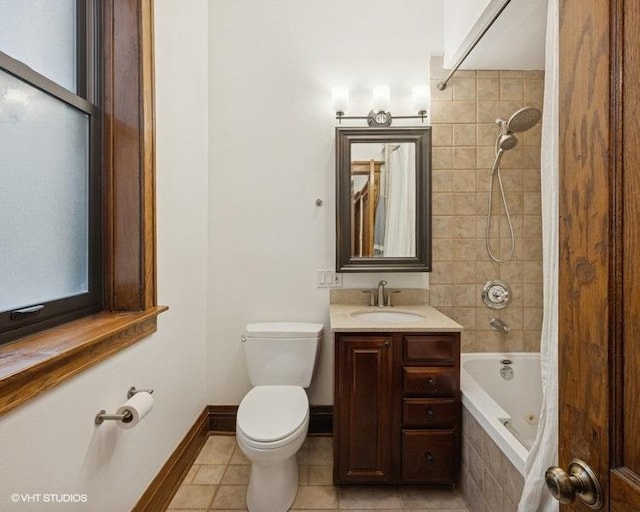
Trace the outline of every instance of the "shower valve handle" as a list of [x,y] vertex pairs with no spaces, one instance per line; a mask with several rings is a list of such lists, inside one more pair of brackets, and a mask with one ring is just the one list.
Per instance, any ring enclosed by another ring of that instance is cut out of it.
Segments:
[[489,290],[489,294],[491,298],[494,302],[501,303],[507,301],[509,298],[509,292],[501,288],[494,286]]

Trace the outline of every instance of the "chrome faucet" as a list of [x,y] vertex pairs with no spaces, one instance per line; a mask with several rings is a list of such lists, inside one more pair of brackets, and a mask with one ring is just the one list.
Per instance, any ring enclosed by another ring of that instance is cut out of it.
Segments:
[[500,319],[495,318],[491,318],[490,323],[491,327],[495,330],[500,331],[507,335],[510,333],[510,328]]
[[385,306],[385,286],[388,283],[384,280],[380,280],[378,284],[377,291],[377,304],[380,308]]

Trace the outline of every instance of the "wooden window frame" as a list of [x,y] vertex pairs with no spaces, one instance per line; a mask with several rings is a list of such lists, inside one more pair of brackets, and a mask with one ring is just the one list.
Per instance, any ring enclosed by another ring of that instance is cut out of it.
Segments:
[[101,5],[101,33],[103,133],[104,310],[100,312],[0,346],[0,414],[6,412],[108,358],[157,330],[157,316],[168,308],[157,305],[156,288],[154,129],[152,0],[102,0]]

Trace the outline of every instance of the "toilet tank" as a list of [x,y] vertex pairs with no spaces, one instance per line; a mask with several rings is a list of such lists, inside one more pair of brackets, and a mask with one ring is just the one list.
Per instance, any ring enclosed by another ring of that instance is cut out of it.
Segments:
[[262,385],[290,385],[306,387],[310,385],[319,352],[320,342],[323,335],[323,325],[314,323],[280,322],[270,322],[268,323],[254,323],[246,325],[246,335],[245,352],[250,380],[253,386]]

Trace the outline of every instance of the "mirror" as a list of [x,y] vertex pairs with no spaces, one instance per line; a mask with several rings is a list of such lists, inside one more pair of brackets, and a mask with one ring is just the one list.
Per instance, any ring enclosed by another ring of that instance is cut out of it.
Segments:
[[431,270],[431,208],[430,201],[431,147],[431,128],[340,128],[336,129],[337,253],[337,272],[427,272]]

